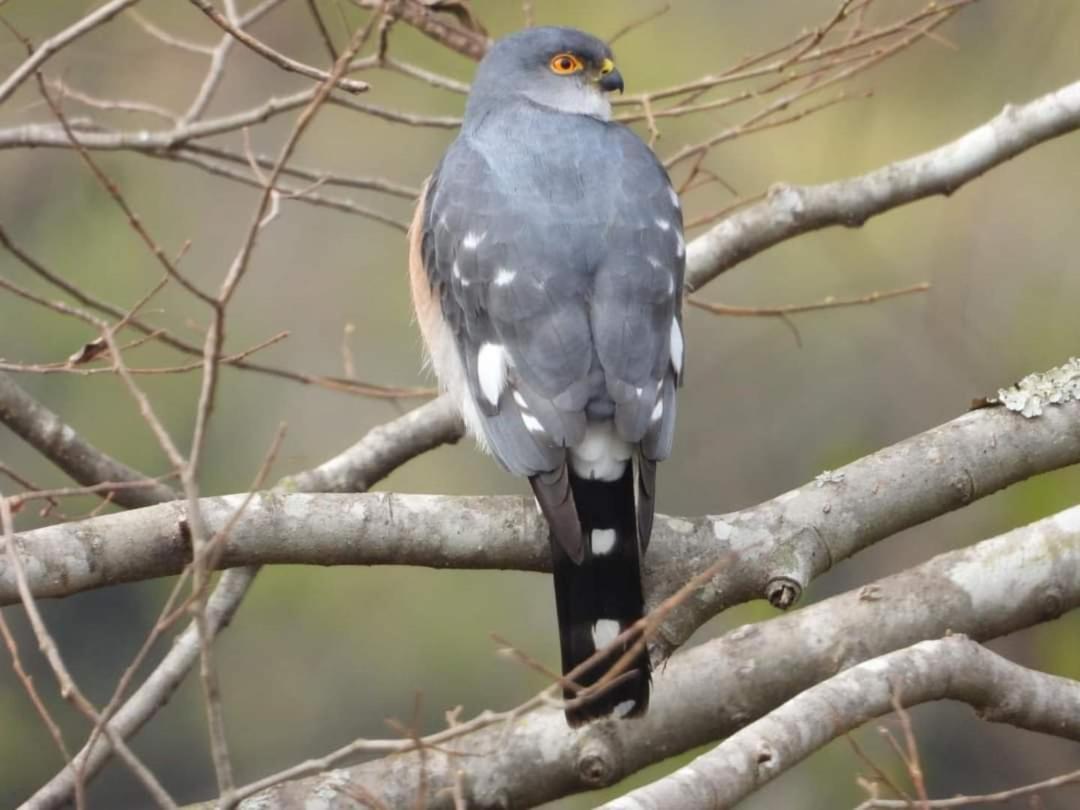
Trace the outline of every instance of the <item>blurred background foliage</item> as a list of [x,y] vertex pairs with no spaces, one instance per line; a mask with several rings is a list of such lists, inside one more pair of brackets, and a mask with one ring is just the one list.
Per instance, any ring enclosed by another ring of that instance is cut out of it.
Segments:
[[[673,458],[661,468],[660,509],[671,514],[718,513],[754,504],[854,458],[957,416],[972,399],[1078,353],[1080,138],[1071,136],[1038,148],[947,198],[931,199],[874,219],[858,230],[832,230],[799,238],[746,262],[705,289],[704,299],[747,306],[807,302],[930,281],[932,291],[879,305],[799,316],[800,348],[785,325],[773,319],[728,319],[688,310],[689,371]],[[362,736],[386,736],[385,717],[409,720],[419,691],[425,731],[438,727],[448,706],[508,708],[542,685],[537,675],[496,654],[495,631],[547,662],[558,661],[551,583],[527,574],[284,567],[266,570],[218,647],[226,719],[239,780],[247,781]],[[814,183],[856,174],[949,140],[1002,109],[1075,80],[1080,72],[1080,5],[1073,0],[983,0],[940,29],[942,41],[927,41],[856,81],[875,95],[721,147],[707,163],[744,196],[780,181]],[[236,351],[286,329],[290,339],[264,352],[261,359],[313,373],[340,374],[343,332],[350,322],[358,377],[389,384],[426,384],[407,298],[404,237],[368,220],[292,202],[263,234],[229,320],[228,347]],[[160,269],[74,153],[0,150],[0,224],[44,263],[114,304],[131,305],[158,279]],[[289,425],[274,477],[317,464],[406,407],[226,369],[201,482],[207,495],[247,488],[279,422]],[[616,53],[631,93],[693,78],[784,41],[830,15],[836,0],[679,0],[671,13],[620,41]],[[217,289],[249,221],[257,192],[174,163],[123,153],[98,153],[98,158],[169,253],[192,241],[182,267],[204,287]],[[929,706],[913,712],[932,793],[1001,789],[1076,767],[1075,745],[979,722],[962,706]],[[876,546],[814,584],[805,598],[817,600],[1063,508],[1077,500],[1080,472],[1071,469],[1029,482]],[[48,72],[91,94],[186,106],[206,70],[204,59],[163,47],[122,17],[49,62]],[[171,583],[157,582],[104,590],[44,605],[48,623],[81,686],[102,704],[149,629]],[[419,186],[454,132],[404,127],[339,109],[325,108],[297,151],[296,163],[358,174],[377,174]],[[168,466],[119,381],[109,376],[22,375],[18,380],[95,444],[140,469],[159,474]],[[191,677],[157,718],[135,738],[134,746],[180,801],[206,798],[213,791],[200,689]],[[14,806],[63,763],[6,663],[0,670],[0,807]],[[860,762],[840,740],[745,803],[748,808],[835,808],[857,804]],[[428,454],[393,474],[379,489],[453,493],[522,493],[526,489],[465,443]],[[92,336],[82,325],[0,294],[0,357],[23,362],[61,361]],[[1028,665],[1080,679],[1080,618],[1076,613],[991,646]],[[237,47],[212,115],[309,85]],[[651,0],[536,0],[538,22],[576,25],[604,36],[655,5]],[[293,0],[254,26],[261,39],[314,65],[327,62],[303,3]],[[395,75],[379,74],[367,101],[426,114],[460,114],[463,99]],[[141,378],[168,427],[182,440],[191,434],[198,375]],[[37,43],[84,12],[89,2],[8,0],[0,12]],[[392,38],[394,54],[467,81],[474,65],[399,25]],[[8,609],[38,684],[74,746],[87,725],[61,702],[18,609]],[[219,33],[187,2],[144,0],[141,13],[177,33],[211,45]],[[173,288],[152,303],[154,319],[199,343],[207,314]],[[124,769],[112,766],[90,789],[91,807],[143,807],[149,804]],[[746,115],[742,111],[663,123],[658,150],[668,153]],[[63,485],[65,478],[7,432],[0,432],[0,458],[41,486]],[[51,118],[30,82],[0,109],[0,126]],[[472,0],[480,17],[496,37],[521,26],[521,7],[510,0]],[[763,602],[731,610],[699,631],[699,641],[773,613]],[[252,130],[255,149],[274,154],[292,121],[286,116]],[[714,184],[687,199],[690,217],[728,204],[731,193]],[[896,759],[871,726],[856,735],[884,769],[897,773]],[[339,43],[345,41],[340,17],[359,19],[346,3],[320,1]],[[0,35],[0,76],[24,58],[23,46]],[[406,219],[410,203],[357,192],[353,197]],[[145,366],[176,363],[176,355],[151,345],[128,358]],[[0,272],[55,297],[4,252]],[[680,764],[671,760],[604,794],[611,796]],[[1045,796],[1046,808],[1077,807],[1076,792]],[[601,801],[595,793],[551,805],[584,809]],[[18,527],[31,529],[39,518],[24,509]],[[69,515],[94,504],[69,503]]]

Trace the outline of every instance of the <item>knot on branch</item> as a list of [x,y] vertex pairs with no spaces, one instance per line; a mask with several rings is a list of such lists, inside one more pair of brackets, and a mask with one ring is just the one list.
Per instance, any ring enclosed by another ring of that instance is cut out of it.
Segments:
[[599,788],[606,787],[618,781],[622,769],[619,762],[620,756],[607,735],[599,731],[600,726],[593,726],[578,748],[575,765],[579,777],[583,784],[591,788]]
[[1050,620],[1059,617],[1066,609],[1064,597],[1060,589],[1055,586],[1049,586],[1040,599],[1040,605],[1043,621]]
[[956,493],[961,504],[965,505],[974,501],[976,497],[976,485],[973,477],[970,471],[965,468],[958,473],[950,482],[951,486]]
[[975,708],[975,715],[986,722],[1009,723],[1013,721],[1017,714],[1021,710],[1022,702],[1013,696],[1003,695],[999,699]]
[[802,588],[799,582],[785,576],[781,576],[772,579],[766,584],[765,595],[771,605],[781,610],[785,610],[792,606],[801,596]]
[[771,778],[779,769],[779,765],[780,761],[774,748],[767,742],[763,741],[758,747],[755,753],[755,763],[757,767],[759,778],[766,779]]
[[191,563],[194,559],[194,543],[190,526],[186,518],[182,516],[177,523],[177,538],[182,556],[186,565]]
[[768,189],[767,198],[773,212],[778,218],[782,217],[791,223],[798,223],[803,217],[806,207],[801,189],[790,184],[780,182],[774,184]]

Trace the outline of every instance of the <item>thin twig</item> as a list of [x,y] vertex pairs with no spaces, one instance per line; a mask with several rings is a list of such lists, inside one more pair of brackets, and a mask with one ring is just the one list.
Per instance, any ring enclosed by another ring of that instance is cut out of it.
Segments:
[[794,304],[764,307],[748,307],[728,305],[703,301],[696,297],[687,297],[687,303],[716,315],[742,317],[778,317],[807,312],[872,304],[894,298],[928,291],[931,287],[930,282],[922,282],[908,287],[886,291],[876,291],[862,296],[849,298],[837,298],[830,296],[819,302],[807,304]]
[[[929,810],[947,810],[951,808],[968,807],[1009,802],[1018,798],[1034,796],[1044,791],[1080,784],[1080,770],[1075,770],[1042,781],[1007,790],[979,795],[959,796],[943,799],[930,799],[920,803],[919,808],[925,807]],[[857,806],[856,810],[901,810],[915,807],[914,803],[906,800],[870,799]]]
[[16,641],[5,619],[2,611],[0,611],[0,633],[12,659],[12,665],[16,675],[30,699],[35,710],[43,722],[65,761],[67,769],[73,774],[75,802],[77,810],[83,810],[86,806],[84,781],[74,767],[71,755],[59,727],[49,712],[34,684],[32,677],[23,666]]
[[46,40],[32,52],[24,62],[0,84],[0,104],[7,100],[24,81],[32,75],[50,58],[78,38],[106,23],[140,0],[112,0],[85,16],[67,28]]
[[[97,722],[100,715],[78,687],[64,663],[54,639],[48,631],[29,588],[24,567],[15,546],[11,512],[6,498],[0,497],[0,527],[9,565],[14,573],[21,600],[40,650],[44,655],[59,684],[61,696],[70,703],[92,722]],[[134,776],[147,790],[157,805],[166,810],[176,810],[176,805],[154,776],[134,754],[123,740],[109,730],[107,725],[104,732],[110,736],[110,742]]]
[[[325,82],[330,75],[323,71],[290,58],[279,52],[242,30],[232,25],[226,17],[214,7],[210,0],[188,0],[223,30],[227,32],[251,50],[285,70]],[[363,92],[369,89],[369,85],[362,81],[344,78],[339,73],[334,80],[334,86],[353,93]]]
[[637,29],[640,28],[670,12],[673,6],[673,0],[664,0],[661,6],[641,16],[626,23],[608,37],[607,42],[609,46],[613,46],[620,39]]

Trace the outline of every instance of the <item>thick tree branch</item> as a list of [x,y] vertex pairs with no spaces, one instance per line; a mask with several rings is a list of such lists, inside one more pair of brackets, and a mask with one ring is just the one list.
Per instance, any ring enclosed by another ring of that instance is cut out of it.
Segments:
[[[1031,476],[1080,462],[1080,402],[1067,402],[1032,420],[999,407],[978,410],[818,477],[802,487],[740,512],[692,519],[658,518],[645,572],[650,605],[655,605],[720,559],[728,563],[707,588],[669,615],[655,644],[659,655],[669,654],[706,620],[731,605],[764,597],[783,608],[792,604],[812,579],[867,546]],[[514,497],[461,497],[389,494],[338,496],[266,494],[255,497],[224,541],[220,563],[224,567],[257,564],[403,564],[435,567],[548,570],[546,527],[530,499]],[[191,554],[178,528],[187,508],[180,502],[44,528],[16,536],[36,597],[57,597],[84,589],[179,573]],[[428,426],[427,442],[457,436],[458,425],[449,406],[437,400],[394,424]],[[224,528],[245,495],[202,499],[201,508],[210,532]],[[323,466],[311,482],[320,490],[348,487],[351,472],[335,469],[336,462]],[[11,573],[0,562],[0,605],[17,600]]]
[[718,639],[680,653],[656,674],[650,711],[639,720],[599,722],[576,732],[569,730],[559,709],[545,709],[452,741],[450,754],[440,750],[401,754],[274,787],[240,805],[247,810],[275,810],[305,806],[309,801],[329,810],[353,808],[352,794],[368,796],[388,807],[415,807],[423,784],[426,808],[452,808],[451,788],[460,777],[469,808],[529,807],[573,793],[609,785],[645,766],[733,733],[814,685],[858,663],[951,632],[983,641],[1052,619],[1080,605],[1080,511],[1078,507],[962,550],[941,555],[915,568],[770,621],[738,628]]
[[864,662],[810,688],[668,776],[603,806],[609,810],[715,810],[730,807],[831,741],[876,717],[892,712],[894,696],[905,707],[945,699],[966,702],[984,719],[1080,741],[1080,682],[1034,671],[1006,660],[962,635],[929,641]]
[[939,194],[949,194],[998,165],[1043,142],[1080,128],[1080,82],[1075,82],[1021,106],[1008,105],[999,115],[950,143],[913,158],[900,161],[855,178],[814,186],[774,185],[764,201],[742,208],[690,243],[688,248],[686,286],[694,291],[738,263],[777,244],[804,233],[837,225],[856,228],[873,216],[921,198]]

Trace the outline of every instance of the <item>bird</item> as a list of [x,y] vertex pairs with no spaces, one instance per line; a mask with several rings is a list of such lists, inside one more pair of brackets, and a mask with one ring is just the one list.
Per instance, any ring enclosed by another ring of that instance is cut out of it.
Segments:
[[[648,709],[651,676],[648,650],[627,631],[644,616],[642,560],[651,536],[656,500],[657,464],[671,454],[676,418],[676,391],[682,381],[685,355],[682,303],[686,248],[679,195],[652,149],[628,127],[612,120],[611,94],[625,87],[610,47],[602,40],[572,27],[533,27],[496,40],[477,67],[458,134],[422,188],[409,233],[410,288],[428,359],[441,387],[460,409],[468,432],[511,473],[525,477],[549,526],[566,721],[574,728],[604,717],[637,718]],[[600,680],[629,651],[629,666],[619,675]]]

